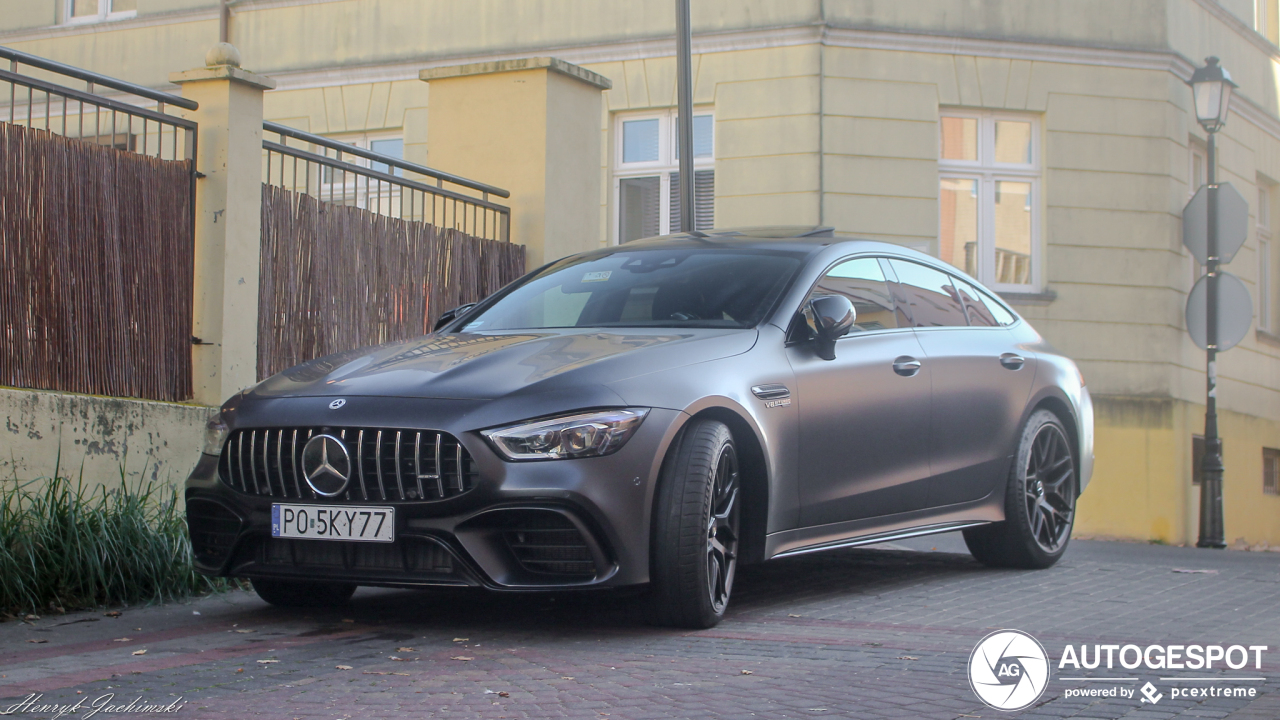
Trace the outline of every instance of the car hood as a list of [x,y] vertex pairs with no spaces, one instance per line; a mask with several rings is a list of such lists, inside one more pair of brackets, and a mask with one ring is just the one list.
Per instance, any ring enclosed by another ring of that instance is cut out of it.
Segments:
[[689,329],[658,328],[608,332],[576,329],[485,334],[440,334],[336,354],[304,363],[267,379],[249,393],[250,397],[380,396],[455,399],[495,399],[516,394],[554,392],[586,385],[601,385],[641,375],[740,354],[754,346],[758,333],[753,329]]

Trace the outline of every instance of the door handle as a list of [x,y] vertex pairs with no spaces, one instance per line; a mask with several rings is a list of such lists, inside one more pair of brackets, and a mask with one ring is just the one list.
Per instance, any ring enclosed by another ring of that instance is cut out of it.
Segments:
[[1005,353],[1000,356],[1000,362],[1006,369],[1017,370],[1021,368],[1025,362],[1023,357],[1013,353]]
[[904,355],[895,359],[893,363],[893,369],[895,373],[905,377],[910,377],[916,375],[919,371],[921,367],[921,363],[913,357]]

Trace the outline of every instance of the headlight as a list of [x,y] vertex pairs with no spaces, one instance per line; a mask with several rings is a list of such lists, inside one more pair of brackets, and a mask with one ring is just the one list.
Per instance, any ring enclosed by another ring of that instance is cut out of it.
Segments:
[[221,412],[217,412],[208,422],[205,431],[203,453],[216,456],[220,455],[223,444],[229,432],[229,430],[222,417]]
[[646,407],[586,413],[523,424],[481,432],[508,461],[577,458],[603,456],[619,450],[635,432],[649,411]]

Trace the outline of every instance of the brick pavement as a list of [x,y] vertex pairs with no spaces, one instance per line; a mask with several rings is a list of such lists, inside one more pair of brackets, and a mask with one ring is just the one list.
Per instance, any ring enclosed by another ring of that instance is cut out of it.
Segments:
[[[717,629],[692,633],[644,626],[638,599],[622,594],[507,595],[473,592],[362,590],[349,608],[336,612],[288,612],[268,607],[249,593],[231,593],[161,606],[127,608],[118,619],[87,612],[0,625],[0,713],[34,692],[46,703],[71,704],[115,693],[112,702],[184,703],[175,715],[186,718],[637,718],[992,718],[1280,718],[1280,553],[1212,553],[1191,549],[1077,541],[1059,566],[1043,572],[991,571],[959,553],[856,549],[793,558],[741,570],[730,615]],[[1117,685],[1052,680],[1037,706],[1021,713],[1002,713],[983,706],[969,688],[965,666],[975,643],[994,628],[1019,628],[1038,638],[1055,661],[1066,643],[1269,645],[1257,682],[1194,683],[1257,688],[1257,699],[1173,699],[1159,672],[1131,671],[1158,685],[1164,697],[1154,706],[1135,699],[1065,698],[1068,687]],[[18,717],[53,718],[54,712],[14,714]]]

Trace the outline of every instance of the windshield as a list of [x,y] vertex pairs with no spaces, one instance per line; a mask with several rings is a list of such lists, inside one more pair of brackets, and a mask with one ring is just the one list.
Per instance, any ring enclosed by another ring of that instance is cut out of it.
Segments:
[[603,256],[569,258],[550,267],[505,296],[464,325],[462,332],[584,327],[706,327],[747,328],[759,323],[801,263],[796,257],[774,252],[716,248],[658,248],[616,252]]

